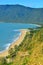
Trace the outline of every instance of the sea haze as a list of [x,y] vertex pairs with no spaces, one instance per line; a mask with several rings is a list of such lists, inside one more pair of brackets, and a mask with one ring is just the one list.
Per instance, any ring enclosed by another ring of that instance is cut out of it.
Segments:
[[35,24],[27,24],[15,23],[0,23],[0,52],[4,51],[5,49],[9,49],[8,48],[12,42],[18,39],[21,34],[20,29],[33,28],[35,28],[39,26]]

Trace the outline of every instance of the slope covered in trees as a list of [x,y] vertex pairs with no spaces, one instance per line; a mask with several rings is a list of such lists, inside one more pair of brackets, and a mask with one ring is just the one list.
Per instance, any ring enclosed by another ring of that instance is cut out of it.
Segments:
[[43,24],[43,8],[35,8],[27,7],[20,5],[0,5],[0,22],[7,22],[20,23],[30,23],[39,24]]
[[[30,30],[30,33],[28,32],[26,34],[25,38],[24,39],[19,46],[15,46],[13,49],[10,49],[10,52],[9,53],[10,55],[5,58],[10,60],[10,61],[9,63],[3,61],[3,63],[6,63],[1,65],[43,65],[43,27],[39,28],[35,30],[32,29]],[[0,62],[1,64],[2,62]],[[12,51],[11,50],[12,50]],[[5,60],[5,59],[4,60]],[[1,61],[1,60],[0,60]]]

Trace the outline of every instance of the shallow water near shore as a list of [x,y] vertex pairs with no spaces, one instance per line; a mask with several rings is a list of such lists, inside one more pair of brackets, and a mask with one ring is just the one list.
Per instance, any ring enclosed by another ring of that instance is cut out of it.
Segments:
[[17,40],[21,34],[20,29],[35,28],[39,26],[35,24],[27,24],[15,23],[0,23],[0,52],[4,51],[5,49],[9,49],[8,48],[11,44],[12,42]]

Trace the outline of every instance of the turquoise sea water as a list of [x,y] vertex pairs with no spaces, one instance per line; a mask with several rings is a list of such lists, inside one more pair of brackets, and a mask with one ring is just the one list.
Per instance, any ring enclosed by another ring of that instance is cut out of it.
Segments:
[[37,26],[36,24],[27,24],[15,23],[0,23],[0,52],[3,51],[9,47],[11,43],[15,40],[17,40],[17,39],[21,34],[20,30],[19,29],[34,28],[38,27]]

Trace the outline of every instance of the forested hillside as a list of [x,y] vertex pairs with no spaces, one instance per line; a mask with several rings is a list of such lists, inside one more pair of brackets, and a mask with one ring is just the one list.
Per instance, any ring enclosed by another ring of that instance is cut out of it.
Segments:
[[[19,46],[16,46],[14,48],[9,50],[9,54],[11,54],[5,58],[0,58],[0,65],[43,65],[43,27],[34,30],[34,29],[30,29],[30,32],[29,31],[26,33],[26,35],[23,41],[21,43]],[[9,61],[7,59],[9,59]],[[28,29],[29,30],[29,29]],[[5,60],[6,60],[6,61]]]
[[0,22],[6,22],[19,23],[30,23],[39,24],[43,24],[43,8],[35,8],[27,7],[20,5],[0,5]]

